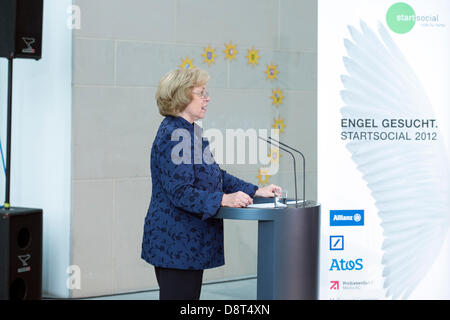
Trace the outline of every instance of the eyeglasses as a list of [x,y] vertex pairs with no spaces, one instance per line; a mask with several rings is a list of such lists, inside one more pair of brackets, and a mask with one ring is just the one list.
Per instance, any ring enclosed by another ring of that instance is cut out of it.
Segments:
[[209,93],[207,91],[204,91],[200,92],[191,92],[194,94],[204,99],[207,99],[209,97]]

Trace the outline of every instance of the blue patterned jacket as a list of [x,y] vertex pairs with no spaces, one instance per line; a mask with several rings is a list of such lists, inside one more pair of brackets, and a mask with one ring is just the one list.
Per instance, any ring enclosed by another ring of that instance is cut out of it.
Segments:
[[[141,258],[155,266],[179,269],[189,269],[198,270],[216,267],[224,265],[223,220],[212,218],[219,210],[223,194],[242,191],[253,197],[258,187],[235,177],[222,170],[214,160],[209,150],[209,142],[201,136],[201,128],[196,124],[192,124],[183,118],[167,116],[160,125],[151,150],[151,161],[152,195],[148,211],[145,219]],[[191,160],[186,163],[173,163],[172,158],[172,151],[185,137],[172,142],[172,133],[177,129],[186,129],[190,134],[190,141],[189,145],[191,154],[184,155],[182,150],[176,149],[181,156],[190,156]],[[210,156],[211,161],[205,156],[195,159],[196,154],[194,149],[195,143],[200,146],[202,155]]]

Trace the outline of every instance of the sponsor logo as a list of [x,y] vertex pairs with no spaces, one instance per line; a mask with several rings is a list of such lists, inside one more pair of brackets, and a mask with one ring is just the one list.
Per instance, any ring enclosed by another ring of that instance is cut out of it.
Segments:
[[[351,290],[355,292],[355,291],[367,289],[375,289],[375,284],[373,280],[344,280],[342,281],[330,281],[330,285],[329,289],[330,291],[334,291]],[[332,300],[339,299],[340,298],[333,297]],[[367,299],[366,297],[362,297],[361,299]],[[360,298],[355,298],[358,299]]]
[[358,271],[363,269],[363,261],[362,257],[354,260],[347,260],[343,259],[337,260],[339,259],[332,259],[331,264],[329,271]]
[[401,34],[407,33],[412,30],[415,25],[416,19],[416,14],[413,8],[409,5],[403,2],[399,2],[392,5],[388,10],[386,16],[386,20],[387,24],[392,31],[396,33]]
[[392,5],[388,10],[386,14],[386,22],[390,30],[398,34],[405,34],[409,32],[417,25],[424,27],[446,27],[446,24],[442,23],[442,19],[440,16],[439,12],[425,12],[417,14],[413,8],[408,4],[403,2],[399,2]]
[[364,224],[364,210],[330,210],[330,226],[363,226]]
[[339,290],[339,281],[330,281],[331,287],[330,285],[330,290]]
[[330,238],[330,250],[334,251],[335,250],[344,250],[344,236],[342,235],[331,235]]

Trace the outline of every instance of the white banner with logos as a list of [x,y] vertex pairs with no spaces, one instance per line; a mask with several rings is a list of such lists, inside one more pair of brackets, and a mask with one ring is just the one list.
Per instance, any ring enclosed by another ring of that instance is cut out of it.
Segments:
[[381,0],[319,0],[318,19],[318,199],[322,206],[322,228],[320,266],[320,299],[450,299],[450,252],[449,237],[450,213],[450,0],[411,0],[404,2]]

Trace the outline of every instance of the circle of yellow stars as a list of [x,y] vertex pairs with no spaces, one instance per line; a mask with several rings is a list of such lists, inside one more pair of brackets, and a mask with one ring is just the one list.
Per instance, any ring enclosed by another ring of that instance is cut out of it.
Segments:
[[281,90],[277,88],[276,90],[272,90],[273,95],[271,96],[272,100],[272,104],[277,106],[275,107],[277,107],[281,104],[282,104],[284,96],[282,90]]
[[279,72],[276,65],[273,65],[272,63],[269,65],[267,65],[267,68],[265,72],[267,76],[266,79],[270,79],[270,81],[274,81],[272,80],[277,79],[277,76]]
[[251,50],[248,50],[248,55],[245,57],[248,59],[248,63],[246,64],[252,64],[252,68],[253,67],[258,63],[260,57],[258,54],[259,50],[256,50],[253,46]]
[[257,177],[258,179],[258,184],[261,184],[263,186],[267,184],[269,184],[269,180],[270,176],[268,173],[268,169],[266,168],[260,168],[259,171],[259,173]]
[[273,128],[281,130],[280,131],[280,133],[283,133],[286,126],[284,123],[284,120],[279,117],[281,116],[278,116],[278,119],[274,118],[274,124],[272,126]]
[[226,44],[225,42],[225,50],[222,51],[225,53],[225,59],[229,60],[230,62],[234,59],[236,59],[236,56],[238,52],[236,49],[236,45],[234,44],[233,46],[232,42],[231,40],[229,44]]
[[181,58],[182,62],[182,64],[178,66],[183,69],[191,69],[196,67],[193,64],[193,59],[189,59],[189,57],[184,58],[186,59]]
[[281,156],[280,151],[280,149],[275,147],[271,147],[270,154],[268,156],[270,160],[270,163],[279,163],[279,162]]
[[208,44],[208,48],[204,48],[204,53],[201,55],[204,57],[204,61],[202,62],[208,63],[208,68],[212,62],[213,63],[215,64],[215,62],[214,60],[217,55],[215,53],[215,49],[210,47]]
[[[229,43],[225,43],[225,48],[223,51],[226,60],[230,62],[237,59],[238,50],[236,48],[236,44],[233,44],[231,40]],[[204,50],[202,55],[204,63],[208,63],[208,68],[212,63],[215,64],[215,58],[217,57],[216,50],[209,45]],[[247,50],[247,65],[254,67],[259,64],[259,51],[252,46],[252,48]],[[265,79],[271,82],[278,79],[279,70],[277,66],[270,62],[270,65],[266,65],[266,70],[264,71],[266,75]],[[263,186],[270,183],[269,182],[271,175],[268,174],[268,168],[259,168],[258,177],[258,184]],[[276,89],[272,89],[272,105],[274,105],[278,108],[281,103],[282,105],[284,97],[283,95],[283,91],[278,88]],[[270,163],[278,163],[281,156],[280,151],[278,148],[271,147],[270,153],[268,156]],[[280,133],[283,133],[286,126],[283,119],[278,114],[278,118],[274,118],[272,128],[278,129]],[[182,63],[178,67],[188,69],[196,68],[192,61],[195,61],[187,56],[185,58],[181,58]]]

